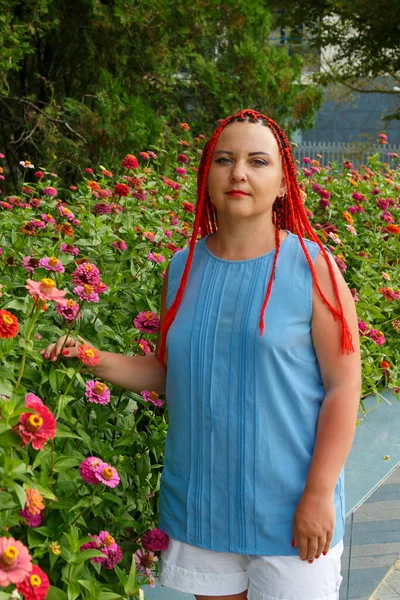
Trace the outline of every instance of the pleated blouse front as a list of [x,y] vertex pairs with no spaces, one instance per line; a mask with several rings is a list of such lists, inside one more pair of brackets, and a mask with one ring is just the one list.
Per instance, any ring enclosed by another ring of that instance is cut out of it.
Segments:
[[[319,411],[325,394],[311,336],[312,298],[312,280],[310,270],[297,236],[289,232],[282,243],[270,299],[265,312],[265,333],[260,337],[259,325],[260,313],[270,276],[275,250],[254,259],[231,261],[217,257],[208,249],[206,237],[196,244],[192,265],[181,305],[167,336],[168,360],[166,393],[169,421],[161,486],[159,527],[174,539],[214,551],[264,555],[296,555],[299,551],[291,547],[293,515],[304,487],[314,447]],[[178,289],[188,253],[186,249],[175,254],[170,264],[166,306],[171,305]],[[335,487],[336,523],[332,547],[343,537],[344,526],[343,469]],[[319,250],[318,244],[304,240],[313,262]]]

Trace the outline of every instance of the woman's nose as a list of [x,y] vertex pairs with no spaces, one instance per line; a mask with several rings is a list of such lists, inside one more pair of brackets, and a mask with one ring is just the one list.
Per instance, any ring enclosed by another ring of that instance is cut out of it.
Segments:
[[247,177],[246,172],[245,165],[239,162],[238,162],[233,165],[231,174],[232,180],[245,180]]

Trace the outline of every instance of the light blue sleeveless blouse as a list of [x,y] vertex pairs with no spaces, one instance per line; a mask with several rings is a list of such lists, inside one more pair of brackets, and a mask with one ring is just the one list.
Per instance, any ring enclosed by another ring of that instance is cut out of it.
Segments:
[[[213,551],[263,555],[298,555],[298,549],[291,547],[293,515],[303,491],[314,448],[319,412],[325,394],[311,335],[312,299],[312,275],[297,236],[289,232],[287,238],[282,242],[271,295],[265,313],[265,332],[260,338],[259,319],[272,267],[275,250],[253,259],[234,261],[218,258],[208,249],[205,238],[198,241],[182,302],[167,337],[168,359],[166,395],[169,419],[164,468],[161,479],[159,527],[174,539]],[[170,265],[166,306],[171,305],[176,294],[188,255],[188,248],[173,255]],[[344,533],[344,474],[343,469],[335,486],[334,499],[336,520],[332,547],[340,541]],[[318,244],[304,239],[313,262],[319,251]]]

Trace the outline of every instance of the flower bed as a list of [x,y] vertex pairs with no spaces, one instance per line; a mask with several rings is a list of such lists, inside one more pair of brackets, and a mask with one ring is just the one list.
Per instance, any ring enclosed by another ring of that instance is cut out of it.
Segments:
[[[161,169],[157,154],[151,151],[125,157],[114,173],[102,167],[86,168],[87,178],[78,185],[65,188],[51,170],[37,170],[26,160],[21,166],[25,175],[18,196],[4,197],[0,202],[1,226],[0,393],[0,588],[0,600],[8,598],[15,587],[24,598],[57,600],[81,598],[107,600],[137,596],[143,583],[153,584],[158,572],[158,553],[169,543],[165,534],[157,529],[157,503],[167,423],[163,399],[151,389],[136,395],[95,379],[86,369],[98,360],[97,348],[131,355],[152,353],[159,326],[158,313],[163,273],[173,253],[188,243],[193,219],[197,164],[204,135],[193,139],[188,125],[183,123],[171,151],[172,169]],[[399,368],[394,357],[399,355],[400,326],[399,303],[399,213],[400,185],[398,161],[394,155],[392,167],[378,163],[375,157],[357,172],[348,162],[335,170],[308,159],[298,169],[311,222],[325,244],[331,248],[356,300],[361,335],[363,368],[363,397],[387,387],[399,394]],[[67,332],[91,341],[81,347],[77,359],[68,359],[64,348],[62,360],[46,360],[39,352]]]

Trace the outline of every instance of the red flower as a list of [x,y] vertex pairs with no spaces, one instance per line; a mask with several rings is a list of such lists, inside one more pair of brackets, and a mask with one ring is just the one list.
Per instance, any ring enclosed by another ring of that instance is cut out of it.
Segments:
[[167,534],[161,530],[156,528],[146,532],[143,536],[143,547],[147,550],[155,552],[165,550],[168,548],[169,542],[169,538]]
[[182,203],[182,207],[185,212],[191,213],[195,212],[195,205],[192,203],[186,201]]
[[398,226],[394,224],[389,224],[385,229],[391,233],[398,234],[400,234],[400,226]]
[[19,593],[23,596],[25,600],[45,600],[50,586],[50,583],[47,575],[37,565],[33,564],[32,566],[32,570],[21,583],[17,583],[16,587]]
[[100,358],[99,351],[93,347],[87,344],[81,344],[78,349],[78,359],[85,365],[95,366],[99,364]]
[[116,184],[114,188],[114,191],[117,196],[121,196],[125,197],[129,195],[130,189],[128,185],[124,184]]
[[131,154],[128,154],[123,160],[121,164],[122,164],[122,166],[128,169],[134,169],[138,168],[138,162],[135,156]]
[[16,430],[23,440],[21,444],[22,447],[32,442],[32,448],[43,450],[44,446],[48,439],[54,439],[56,428],[56,421],[53,415],[38,397],[31,393],[26,396],[26,401],[25,406],[32,409],[37,412],[23,413],[20,417],[19,425],[16,426]]
[[11,313],[9,311],[0,309],[0,338],[7,338],[16,337],[19,328],[19,324],[17,318]]

